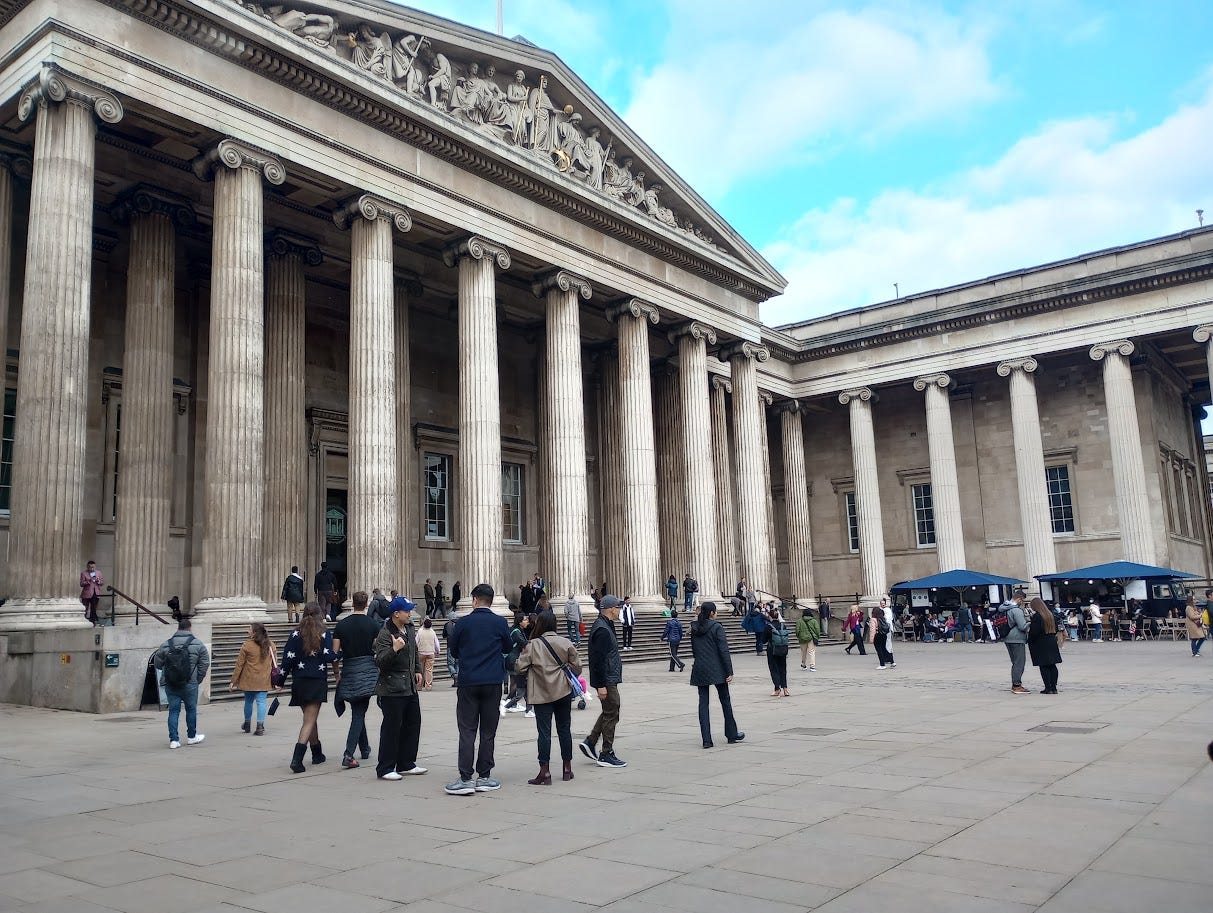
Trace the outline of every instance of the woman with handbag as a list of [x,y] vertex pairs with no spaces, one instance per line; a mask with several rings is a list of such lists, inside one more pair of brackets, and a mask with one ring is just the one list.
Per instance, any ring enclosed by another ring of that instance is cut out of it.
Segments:
[[858,648],[860,656],[867,656],[863,634],[864,616],[863,609],[856,605],[847,616],[846,623],[846,629],[853,639],[844,651],[849,655],[853,648]]
[[269,638],[265,625],[258,622],[250,624],[248,640],[243,644],[238,655],[228,691],[241,690],[244,694],[244,717],[241,732],[250,733],[253,705],[257,710],[257,719],[254,734],[260,736],[264,734],[267,708],[266,701],[267,693],[272,686],[272,674],[275,668],[274,656],[275,648]]
[[318,718],[321,707],[328,697],[328,674],[330,666],[339,660],[333,649],[331,632],[326,629],[323,607],[311,602],[304,610],[299,626],[288,638],[283,649],[281,672],[283,677],[290,676],[292,680],[290,706],[300,706],[303,718],[290,768],[295,773],[304,772],[303,758],[310,744],[312,764],[319,764],[325,761],[318,731]]
[[716,687],[724,716],[726,739],[730,745],[744,740],[745,734],[739,731],[733,714],[729,689],[733,676],[731,656],[726,634],[720,622],[716,621],[716,605],[711,601],[700,604],[697,620],[690,627],[693,664],[689,684],[698,688],[699,702],[699,720],[704,750],[713,747],[710,723],[710,688]]
[[1027,634],[1028,651],[1033,665],[1038,666],[1044,687],[1041,694],[1057,694],[1058,672],[1057,666],[1062,662],[1061,651],[1057,635],[1057,628],[1055,616],[1040,597],[1033,597],[1030,603],[1032,614]]
[[571,706],[574,695],[573,683],[581,671],[581,661],[576,647],[566,638],[556,633],[557,625],[555,615],[549,610],[539,614],[531,627],[529,640],[518,656],[516,666],[517,674],[527,676],[527,693],[536,720],[539,773],[527,782],[532,785],[551,785],[550,761],[552,720],[555,719],[563,767],[563,781],[574,779],[572,768],[573,744],[571,729]]
[[[528,633],[533,616],[520,613],[515,616],[514,625],[511,631],[511,640],[512,648],[506,659],[506,669],[511,687],[504,701],[501,712],[503,716],[506,712],[526,712],[527,716],[532,716],[527,695],[527,676],[517,672],[516,663],[518,657],[528,641]],[[520,701],[524,706],[519,706]]]

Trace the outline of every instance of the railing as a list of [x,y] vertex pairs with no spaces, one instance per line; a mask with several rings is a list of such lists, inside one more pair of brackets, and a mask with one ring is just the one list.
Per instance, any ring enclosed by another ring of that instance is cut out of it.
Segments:
[[140,613],[146,613],[161,623],[166,625],[171,623],[157,613],[146,607],[129,595],[111,585],[107,585],[107,589],[110,595],[111,605],[110,616],[111,626],[114,622],[116,597],[120,596],[128,602],[135,606],[135,621],[136,627],[140,622]]

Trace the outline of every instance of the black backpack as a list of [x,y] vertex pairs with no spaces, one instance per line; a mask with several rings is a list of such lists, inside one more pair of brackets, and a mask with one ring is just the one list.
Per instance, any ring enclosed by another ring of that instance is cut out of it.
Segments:
[[189,648],[194,639],[191,634],[187,640],[175,643],[171,639],[162,666],[164,683],[166,687],[177,688],[182,687],[190,683],[192,678],[192,666]]

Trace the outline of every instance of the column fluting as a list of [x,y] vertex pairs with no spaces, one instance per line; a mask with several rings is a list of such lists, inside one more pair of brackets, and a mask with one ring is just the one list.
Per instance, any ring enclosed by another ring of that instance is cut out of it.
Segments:
[[779,405],[784,473],[784,484],[789,562],[789,580],[791,592],[801,605],[816,606],[816,590],[814,576],[809,496],[804,444],[803,411],[799,401],[794,400]]
[[12,242],[14,177],[13,170],[13,160],[10,156],[0,155],[0,277],[6,277],[4,281],[0,281],[0,370],[4,367],[8,349],[8,327],[11,298],[10,283],[7,278],[12,276]]
[[682,421],[679,443],[683,461],[682,474],[685,481],[689,572],[698,582],[701,598],[714,599],[721,590],[717,541],[717,513],[710,397],[707,366],[707,345],[717,343],[713,328],[694,322],[679,328],[672,336],[677,339],[679,350],[679,389]]
[[649,359],[648,323],[658,323],[658,312],[654,306],[636,299],[630,299],[607,311],[607,317],[617,323],[619,371],[619,436],[615,442],[621,451],[621,504],[624,556],[618,595],[632,595],[634,603],[660,604],[659,589],[661,579],[657,506],[657,494],[652,390]]
[[443,257],[448,266],[458,265],[459,454],[459,512],[455,522],[462,524],[462,533],[456,532],[462,543],[464,592],[481,583],[491,584],[497,594],[498,608],[506,605],[503,589],[501,428],[495,281],[495,269],[509,269],[510,254],[503,248],[476,236],[447,247]]
[[265,440],[265,474],[262,594],[268,606],[279,606],[282,583],[292,566],[304,567],[307,546],[306,521],[308,449],[305,409],[306,341],[306,287],[305,266],[318,266],[323,257],[314,242],[276,231],[267,238],[266,289]]
[[779,581],[774,514],[774,497],[771,468],[768,419],[767,410],[773,403],[773,396],[765,391],[759,391],[759,399],[760,439],[761,443],[764,491],[763,508],[765,516],[769,554],[770,584],[770,596],[779,596]]
[[730,362],[733,388],[733,426],[737,465],[737,503],[740,568],[741,574],[756,592],[773,593],[775,588],[770,560],[768,513],[770,493],[763,461],[765,418],[758,391],[756,362],[769,359],[769,349],[745,341],[720,353]]
[[1093,346],[1089,354],[1094,361],[1103,361],[1103,376],[1114,482],[1121,527],[1122,548],[1128,561],[1154,566],[1157,560],[1151,525],[1151,515],[1131,367],[1127,358],[1135,351],[1134,342],[1127,340],[1118,340]]
[[[736,523],[733,494],[734,485],[731,461],[726,393],[732,393],[732,385],[729,379],[719,375],[711,375],[711,431],[715,498],[717,517],[716,528],[719,569],[718,574],[719,589],[711,595],[732,596],[738,578]],[[709,592],[701,587],[701,592]]]
[[965,568],[964,540],[949,393],[953,381],[946,373],[918,377],[914,382],[915,391],[925,391],[925,406],[937,556],[940,572]]
[[406,595],[410,594],[412,586],[412,542],[418,535],[418,523],[415,506],[419,503],[419,493],[415,482],[417,457],[412,428],[410,330],[410,300],[421,297],[424,288],[417,279],[402,280],[398,278],[395,285],[393,330],[395,378],[395,446],[397,473],[397,503],[399,528],[398,557],[394,578],[388,585],[386,592],[393,588]]
[[544,421],[546,429],[542,445],[547,454],[544,498],[546,518],[544,532],[547,560],[546,573],[552,602],[571,594],[586,599],[588,592],[588,500],[580,320],[580,300],[591,300],[593,290],[588,280],[564,270],[553,270],[539,277],[532,288],[536,297],[545,297]]
[[850,426],[860,550],[862,585],[861,604],[868,608],[879,604],[879,599],[887,593],[886,562],[883,534],[883,523],[872,411],[872,401],[877,397],[870,388],[862,387],[839,393],[840,404],[849,406]]
[[95,117],[112,124],[122,119],[122,108],[115,96],[48,66],[20,97],[17,114],[23,122],[36,117],[22,320],[20,336],[21,372],[17,393],[9,547],[9,599],[0,610],[0,631],[88,627],[79,599],[86,451],[95,152]]
[[1001,362],[995,370],[999,376],[1008,378],[1011,416],[1026,573],[1029,580],[1037,576],[1056,572],[1056,560],[1048,498],[1039,413],[1034,377],[1038,364],[1033,357]]
[[622,438],[620,432],[619,364],[617,351],[612,348],[601,353],[599,357],[601,428],[599,434],[599,457],[601,464],[601,512],[603,524],[603,579],[611,593],[619,593],[626,574],[626,547],[623,520],[624,503],[622,477]]
[[211,620],[234,621],[268,619],[262,588],[264,484],[264,204],[262,180],[279,185],[286,177],[279,160],[228,138],[194,165],[199,176],[213,175],[214,188],[205,456],[205,497],[203,585],[206,589],[194,610]]
[[684,463],[681,451],[682,425],[679,385],[679,368],[667,363],[653,366],[653,410],[659,532],[660,569],[663,582],[671,573],[680,581],[688,569],[687,494],[683,472]]

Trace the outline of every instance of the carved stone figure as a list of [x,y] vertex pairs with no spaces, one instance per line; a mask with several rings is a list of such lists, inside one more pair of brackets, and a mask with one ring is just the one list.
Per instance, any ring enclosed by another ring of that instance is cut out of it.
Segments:
[[527,104],[531,115],[531,127],[528,146],[536,153],[547,157],[554,147],[554,137],[551,128],[551,118],[556,109],[547,93],[548,80],[546,74],[540,76],[539,86],[530,92]]
[[616,160],[616,153],[614,148],[608,148],[605,156],[603,182],[603,189],[606,194],[617,199],[621,199],[626,191],[632,187],[633,177],[630,168],[632,161],[630,157],[622,167]]
[[505,91],[498,85],[495,79],[496,72],[494,65],[489,65],[486,69],[481,92],[481,107],[484,124],[507,129],[512,134],[514,123],[514,110]]
[[512,120],[512,133],[510,137],[516,145],[522,146],[527,144],[531,117],[531,112],[527,102],[530,90],[525,84],[526,73],[519,69],[514,75],[514,80],[506,89],[506,99],[511,108]]
[[427,38],[410,35],[405,35],[396,41],[392,53],[392,81],[400,88],[410,94],[421,95],[425,77],[417,62],[417,58],[423,48],[428,42]]
[[444,54],[437,53],[433,55],[432,74],[427,82],[427,87],[431,104],[436,107],[446,110],[452,87],[452,72],[450,62]]
[[333,48],[333,38],[338,26],[336,18],[329,15],[288,9],[283,5],[274,5],[266,8],[265,15],[278,26],[315,45],[328,49]]
[[606,158],[606,151],[599,140],[601,130],[597,127],[592,127],[583,143],[588,171],[586,178],[588,186],[598,190],[603,190],[603,177]]
[[475,61],[469,65],[468,75],[457,79],[451,93],[451,111],[458,117],[470,123],[477,124],[483,123],[483,115],[481,107],[482,80],[479,74],[479,65]]
[[[645,171],[638,171],[631,185],[624,193],[623,200],[630,205],[639,206],[645,198],[644,181],[645,175]],[[624,164],[630,166],[633,160],[629,159]]]
[[562,118],[558,121],[555,147],[567,157],[568,167],[559,170],[571,170],[584,175],[589,172],[589,164],[583,136],[580,129],[581,117],[580,113],[573,113],[566,118]]
[[391,49],[390,37],[386,35],[378,36],[374,34],[370,25],[366,23],[361,23],[357,32],[348,34],[348,40],[351,47],[353,60],[357,66],[378,77],[388,79],[388,62]]
[[654,184],[644,192],[643,203],[648,214],[664,224],[674,228],[679,228],[676,218],[671,209],[660,205],[659,194],[663,187],[659,184]]

